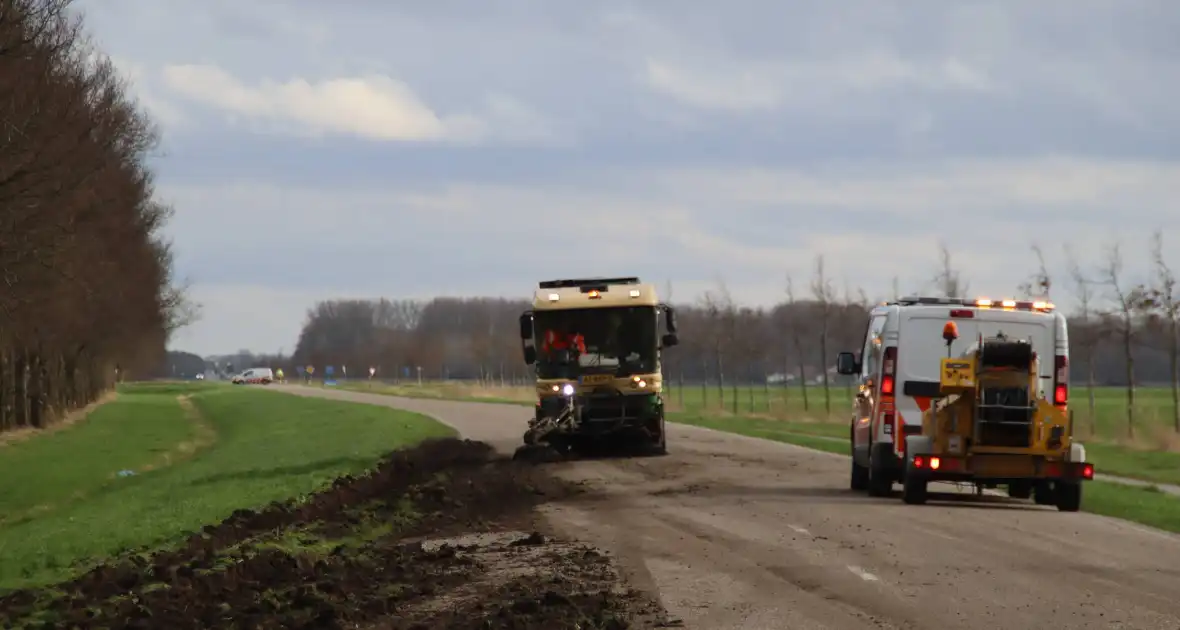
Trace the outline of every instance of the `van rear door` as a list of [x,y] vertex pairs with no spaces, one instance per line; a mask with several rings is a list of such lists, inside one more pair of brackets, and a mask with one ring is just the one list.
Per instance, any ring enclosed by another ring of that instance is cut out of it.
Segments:
[[[958,356],[978,341],[978,336],[990,337],[1002,333],[1012,339],[1030,340],[1039,359],[1040,383],[1038,395],[1044,397],[1052,386],[1055,349],[1055,315],[1047,313],[953,306],[946,309],[923,307],[910,310],[902,309],[899,336],[899,356],[897,408],[901,423],[920,424],[921,414],[939,394],[939,375],[941,359],[947,356],[947,347],[942,337],[942,329],[948,321],[955,321],[959,331],[959,338],[950,345],[950,356]],[[951,318],[952,313],[960,316]]]

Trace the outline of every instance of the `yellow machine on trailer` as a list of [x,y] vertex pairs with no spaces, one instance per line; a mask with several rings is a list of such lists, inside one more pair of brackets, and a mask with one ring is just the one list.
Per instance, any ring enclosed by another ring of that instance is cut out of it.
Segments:
[[[910,504],[926,503],[930,481],[969,482],[980,492],[986,486],[1007,485],[1010,497],[1027,498],[1034,493],[1037,504],[1054,505],[1061,511],[1071,512],[1080,510],[1083,481],[1093,479],[1094,467],[1085,461],[1085,448],[1073,440],[1071,423],[1065,410],[1050,403],[1039,394],[1039,358],[1029,341],[1001,336],[981,337],[961,356],[941,359],[940,397],[922,416],[922,434],[906,437],[906,463],[903,475],[903,500]],[[948,321],[942,334],[948,348],[958,337],[957,324]]]
[[[525,362],[535,368],[537,404],[517,456],[532,457],[536,449],[563,454],[583,451],[588,447],[609,442],[622,448],[635,447],[657,454],[666,454],[666,443],[661,364],[663,350],[678,343],[674,310],[660,302],[654,286],[642,282],[636,277],[553,280],[539,283],[533,299],[533,308],[520,316],[520,332]],[[667,332],[659,335],[662,319]]]

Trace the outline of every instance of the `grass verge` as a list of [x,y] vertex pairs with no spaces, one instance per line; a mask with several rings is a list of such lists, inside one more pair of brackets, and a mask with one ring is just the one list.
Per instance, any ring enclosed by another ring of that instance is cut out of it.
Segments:
[[[219,521],[235,511],[314,492],[341,475],[357,473],[373,466],[384,453],[428,439],[453,435],[449,428],[423,416],[386,407],[289,396],[257,389],[173,384],[124,387],[117,400],[96,410],[91,418],[71,429],[33,438],[0,450],[0,475],[29,481],[8,486],[0,501],[8,519],[0,522],[0,590],[59,581],[111,556],[171,543],[211,522]],[[201,427],[187,415],[180,396],[186,395],[200,419],[217,438],[206,448],[185,457],[161,458],[194,437]],[[120,470],[141,470],[134,476],[116,476]]]

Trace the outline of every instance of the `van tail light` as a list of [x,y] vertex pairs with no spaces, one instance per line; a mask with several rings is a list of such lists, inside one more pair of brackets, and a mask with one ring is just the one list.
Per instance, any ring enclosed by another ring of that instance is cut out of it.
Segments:
[[884,353],[882,365],[882,376],[880,393],[882,397],[893,397],[895,393],[895,379],[897,359],[897,347],[887,347]]
[[1053,400],[1053,404],[1060,407],[1064,407],[1068,405],[1069,391],[1068,357],[1064,355],[1056,355],[1055,360],[1054,389]]

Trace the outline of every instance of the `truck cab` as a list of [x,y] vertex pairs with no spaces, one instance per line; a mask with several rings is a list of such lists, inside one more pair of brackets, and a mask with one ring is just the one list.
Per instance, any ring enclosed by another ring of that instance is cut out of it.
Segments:
[[[860,351],[839,353],[836,366],[839,374],[857,377],[857,391],[851,403],[849,435],[851,455],[850,488],[867,491],[871,496],[887,496],[903,478],[906,437],[922,433],[922,416],[941,393],[940,362],[944,356],[960,356],[979,336],[990,337],[1000,335],[1028,340],[1041,358],[1038,395],[1049,399],[1064,412],[1069,401],[1067,324],[1065,317],[1046,301],[977,298],[907,297],[872,308]],[[948,346],[940,342],[942,328],[949,321],[955,322],[961,334]]]
[[678,343],[674,310],[659,301],[655,288],[636,277],[556,280],[541,282],[533,295],[533,308],[520,316],[520,335],[525,363],[535,368],[537,401],[535,411],[536,422],[559,413],[569,398],[576,398],[579,410],[576,427],[558,438],[579,443],[626,433],[650,441],[657,451],[665,452],[662,351]]

